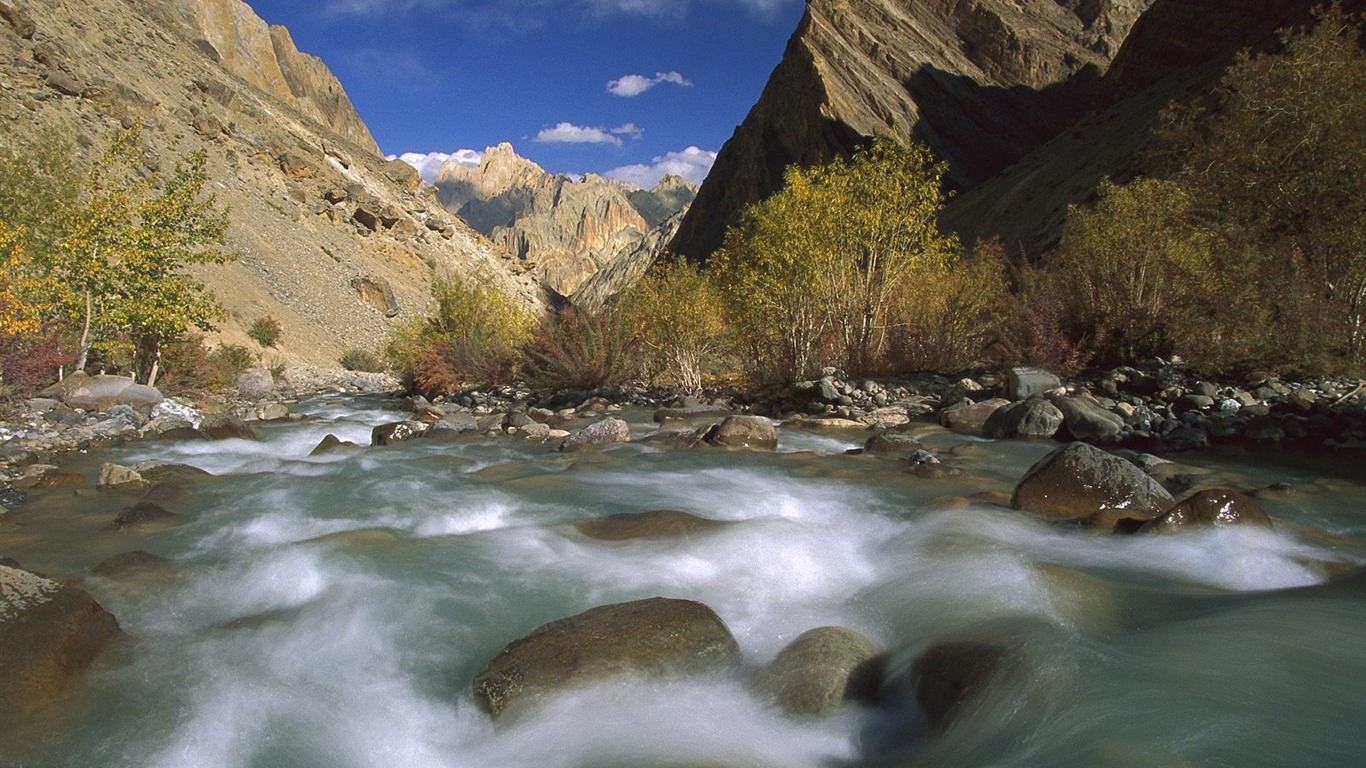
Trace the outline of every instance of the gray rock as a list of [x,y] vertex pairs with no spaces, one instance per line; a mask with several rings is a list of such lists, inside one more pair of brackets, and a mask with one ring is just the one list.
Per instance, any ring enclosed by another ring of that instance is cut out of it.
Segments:
[[89,411],[103,411],[120,403],[119,396],[122,392],[135,384],[132,378],[102,374],[88,377],[70,377],[72,384],[65,394],[63,399],[68,406]]
[[504,647],[474,679],[473,686],[476,702],[496,719],[510,708],[524,706],[558,690],[626,674],[669,679],[709,673],[739,660],[739,646],[721,619],[708,606],[692,601],[658,597],[598,607],[577,615],[548,623]]
[[585,427],[570,435],[561,446],[562,451],[590,445],[601,445],[626,442],[630,442],[630,432],[629,425],[623,420],[613,417],[606,417]]
[[1054,519],[1081,520],[1106,511],[1120,511],[1127,517],[1146,521],[1164,514],[1175,502],[1161,484],[1130,462],[1079,441],[1055,450],[1033,465],[1016,487],[1011,500],[1011,507]]
[[97,488],[113,490],[139,490],[147,486],[147,482],[138,472],[131,468],[113,463],[102,463],[98,472]]
[[735,448],[773,450],[777,446],[776,431],[771,420],[765,417],[753,415],[734,415],[728,417],[708,433],[705,439],[709,444]]
[[920,441],[907,433],[892,431],[885,431],[869,438],[865,443],[863,449],[865,453],[885,455],[908,455],[922,448]]
[[1116,439],[1124,426],[1124,419],[1089,398],[1080,396],[1054,396],[1049,399],[1063,416],[1063,428],[1073,439],[1090,442],[1104,442]]
[[371,446],[386,446],[423,436],[427,426],[421,422],[413,420],[404,420],[398,422],[394,422],[378,425],[372,429],[371,440]]
[[1040,368],[1030,367],[1011,368],[1007,373],[1006,388],[1005,396],[1012,401],[1018,401],[1027,399],[1033,396],[1042,396],[1062,387],[1062,383],[1058,376]]
[[789,715],[822,715],[834,710],[849,700],[865,700],[873,696],[880,681],[882,651],[869,640],[853,630],[840,627],[821,627],[805,632],[788,645],[758,675],[756,685],[763,695]]
[[249,400],[260,400],[272,397],[275,383],[271,372],[263,368],[250,368],[239,373],[234,380],[234,388],[242,398]]
[[310,450],[310,456],[330,455],[356,449],[360,447],[356,443],[349,441],[344,441],[332,434],[327,434],[311,452]]
[[465,433],[473,433],[479,431],[479,424],[471,414],[461,411],[456,411],[447,414],[438,421],[430,425],[424,434],[424,438],[439,440],[452,440]]
[[1035,397],[995,410],[983,425],[983,431],[986,436],[999,439],[1017,438],[1032,439],[1045,439],[1053,437],[1063,423],[1063,414],[1059,409],[1045,399]]
[[240,439],[255,440],[256,436],[252,427],[234,414],[221,413],[206,414],[201,422],[200,431],[211,439],[215,440],[230,439]]
[[259,408],[257,412],[257,418],[262,421],[274,421],[286,419],[290,416],[289,408],[283,404],[279,403],[266,403]]

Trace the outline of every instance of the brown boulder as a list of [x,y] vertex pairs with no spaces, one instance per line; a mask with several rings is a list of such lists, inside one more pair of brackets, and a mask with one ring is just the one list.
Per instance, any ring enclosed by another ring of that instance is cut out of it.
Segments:
[[1250,525],[1268,528],[1272,527],[1271,519],[1260,505],[1249,496],[1234,490],[1218,488],[1197,491],[1172,508],[1164,515],[1147,523],[1142,527],[1143,531],[1172,532],[1191,527],[1234,525]]
[[0,654],[0,710],[8,717],[30,713],[53,701],[93,659],[105,642],[119,632],[118,621],[80,588],[50,580],[21,569],[0,565]]
[[771,420],[765,417],[752,415],[733,415],[726,418],[709,432],[705,439],[710,444],[736,448],[773,450],[777,444],[777,436]]
[[995,410],[987,419],[982,428],[983,433],[989,437],[999,439],[1019,438],[1024,439],[1046,439],[1054,436],[1063,423],[1063,414],[1056,406],[1041,398],[1033,397]]
[[1050,453],[1034,464],[1015,488],[1010,507],[1056,519],[1077,520],[1089,518],[1104,510],[1121,510],[1130,518],[1148,520],[1158,517],[1173,505],[1174,499],[1159,483],[1130,462],[1085,443],[1073,443]]
[[686,512],[673,510],[656,510],[640,513],[623,513],[581,522],[574,525],[583,536],[603,541],[615,541],[685,537],[691,534],[724,526],[725,522],[706,519]]
[[510,707],[523,705],[559,690],[620,675],[674,678],[710,672],[738,660],[739,646],[721,619],[708,606],[692,601],[658,597],[598,607],[577,615],[548,623],[504,647],[475,678],[472,685],[477,703],[496,718]]
[[988,419],[998,409],[1010,405],[1010,401],[1000,398],[994,398],[976,403],[964,403],[951,406],[940,411],[938,416],[940,424],[957,433],[964,434],[981,434]]

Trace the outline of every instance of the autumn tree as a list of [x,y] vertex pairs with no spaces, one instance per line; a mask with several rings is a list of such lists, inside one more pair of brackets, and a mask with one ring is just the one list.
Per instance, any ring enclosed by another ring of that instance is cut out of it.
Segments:
[[135,128],[117,133],[109,141],[78,200],[66,213],[64,233],[49,258],[49,272],[59,286],[58,304],[80,332],[80,368],[93,348],[106,353],[131,352],[138,378],[155,384],[162,344],[194,328],[209,330],[222,311],[203,285],[183,272],[188,265],[227,262],[231,257],[222,247],[227,218],[212,194],[205,194],[206,156],[202,150],[179,160],[167,177],[144,168],[141,133]]
[[662,261],[625,294],[620,303],[629,325],[637,330],[650,377],[664,380],[691,394],[700,394],[708,365],[727,343],[725,318],[720,292],[697,265],[680,259]]
[[1267,313],[1264,326],[1275,331],[1274,344],[1308,367],[1361,368],[1366,361],[1366,130],[1366,54],[1359,45],[1362,24],[1335,6],[1320,13],[1314,29],[1285,35],[1281,52],[1240,56],[1226,75],[1214,106],[1185,115],[1167,137],[1167,147],[1174,148],[1182,169],[1174,178],[1188,188],[1231,244],[1229,260],[1219,268],[1238,271],[1263,288],[1258,300]]
[[820,362],[841,362],[850,373],[868,372],[878,365],[891,331],[887,313],[907,282],[944,270],[957,252],[956,239],[940,235],[937,222],[945,198],[940,185],[945,168],[921,145],[904,146],[879,138],[849,158],[809,169],[789,168],[783,190],[750,208],[739,226],[729,231],[722,250],[714,259],[714,270],[745,338],[760,351],[764,347],[777,348],[776,373],[790,379],[811,374],[825,344],[830,350]]

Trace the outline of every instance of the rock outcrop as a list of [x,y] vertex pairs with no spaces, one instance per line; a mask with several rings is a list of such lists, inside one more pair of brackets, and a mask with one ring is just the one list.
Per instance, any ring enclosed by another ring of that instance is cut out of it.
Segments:
[[487,148],[476,168],[449,161],[441,167],[435,183],[441,203],[491,240],[508,257],[512,270],[532,275],[554,298],[579,306],[578,293],[590,278],[603,274],[584,297],[589,308],[596,309],[614,291],[640,276],[657,257],[677,224],[670,221],[691,202],[696,188],[678,177],[665,177],[653,190],[643,190],[589,173],[579,180],[549,173],[517,153],[509,143]]
[[1100,3],[1041,0],[870,0],[858,3],[813,0],[757,104],[722,150],[670,249],[691,258],[704,258],[719,246],[725,228],[744,207],[776,191],[784,168],[790,164],[813,165],[846,155],[869,136],[919,139],[950,164],[949,178],[956,187],[967,189],[993,176],[1053,136],[1078,117],[1134,21],[1153,0],[1116,0]]
[[103,645],[120,631],[117,621],[80,588],[47,579],[24,570],[0,564],[0,651],[0,711],[6,713],[6,720],[35,711],[52,702],[93,659]]
[[[89,160],[119,126],[143,125],[146,169],[168,172],[178,157],[204,149],[210,188],[230,215],[226,247],[238,257],[231,263],[193,269],[224,306],[229,317],[210,340],[256,348],[244,331],[255,320],[269,315],[282,326],[276,363],[333,366],[346,348],[376,349],[393,323],[426,307],[434,274],[478,274],[539,312],[545,310],[544,294],[530,277],[511,273],[490,243],[442,207],[405,164],[385,161],[339,83],[320,60],[298,51],[286,30],[265,24],[242,0],[92,0],[88,2],[11,3],[14,18],[0,25],[0,117],[18,138],[27,130],[51,129],[67,137]],[[351,286],[357,277],[392,287],[394,301],[378,305]]]

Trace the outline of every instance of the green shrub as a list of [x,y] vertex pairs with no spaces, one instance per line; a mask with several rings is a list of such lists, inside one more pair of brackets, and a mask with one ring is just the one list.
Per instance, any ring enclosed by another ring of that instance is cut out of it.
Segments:
[[339,359],[339,363],[345,370],[361,372],[381,372],[386,368],[378,356],[372,352],[358,348],[349,348],[342,353]]
[[158,378],[158,389],[169,395],[193,395],[211,392],[230,387],[236,374],[253,365],[252,354],[243,347],[237,346],[225,354],[223,346],[211,352],[204,342],[204,337],[199,334],[190,334],[181,339],[164,345],[161,360],[162,371]]
[[542,392],[566,389],[590,389],[609,384],[624,384],[635,375],[637,368],[635,357],[638,341],[623,313],[612,307],[594,315],[568,308],[557,317],[541,326],[528,346],[523,366],[524,379],[529,386]]
[[637,363],[638,371],[651,381],[673,385],[688,393],[699,393],[708,374],[716,370],[717,356],[722,354],[728,343],[722,296],[719,290],[696,265],[682,260],[661,262],[619,300],[622,324],[636,331],[639,344]]
[[245,333],[263,348],[271,348],[276,346],[282,333],[281,324],[276,320],[268,316],[259,318],[252,322]]

